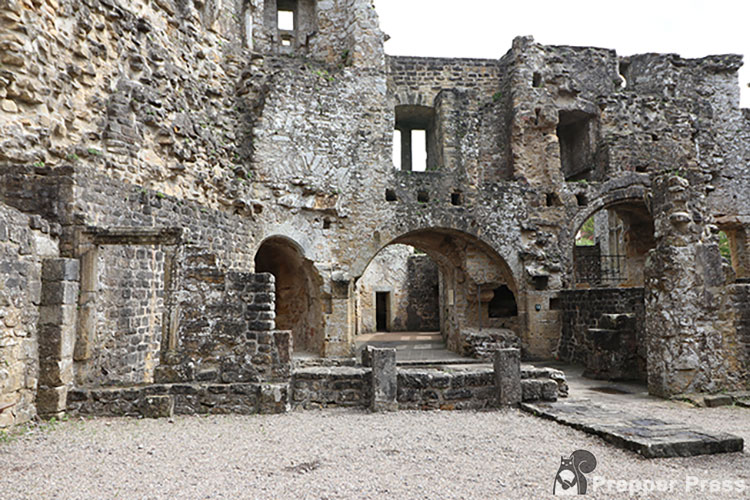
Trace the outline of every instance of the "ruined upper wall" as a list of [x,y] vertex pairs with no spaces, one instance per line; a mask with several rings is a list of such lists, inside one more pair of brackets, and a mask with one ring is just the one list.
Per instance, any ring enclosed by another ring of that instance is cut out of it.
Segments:
[[[244,20],[246,46],[259,53],[310,57],[334,65],[381,68],[384,63],[383,41],[384,35],[379,27],[378,18],[371,0],[246,0],[242,8]],[[293,13],[293,24],[290,26],[278,20],[285,13]]]

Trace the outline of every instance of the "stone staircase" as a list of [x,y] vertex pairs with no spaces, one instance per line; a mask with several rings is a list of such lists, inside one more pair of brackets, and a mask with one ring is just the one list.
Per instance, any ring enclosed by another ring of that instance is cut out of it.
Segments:
[[378,333],[364,334],[357,337],[354,342],[356,359],[361,360],[361,352],[368,346],[383,348],[396,348],[397,363],[400,366],[424,366],[450,364],[465,364],[486,363],[486,361],[465,357],[448,350],[440,332],[380,332]]
[[598,328],[588,328],[588,339],[590,343],[590,350],[586,364],[586,369],[584,376],[595,379],[614,380],[633,380],[642,378],[642,363],[639,359],[639,345],[635,313],[617,313],[615,314],[601,314],[598,322]]

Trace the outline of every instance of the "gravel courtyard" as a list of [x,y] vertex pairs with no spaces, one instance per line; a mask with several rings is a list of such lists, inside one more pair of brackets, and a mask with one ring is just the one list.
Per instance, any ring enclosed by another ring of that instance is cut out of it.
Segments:
[[[599,461],[595,471],[588,475],[590,498],[707,498],[748,498],[750,494],[750,452],[739,453],[688,458],[647,460],[613,447],[596,438],[515,410],[476,412],[400,412],[380,415],[357,411],[329,410],[258,416],[175,417],[172,421],[110,418],[65,421],[46,429],[38,429],[0,444],[0,499],[211,499],[292,498],[328,499],[349,498],[415,498],[426,499],[549,498],[561,457],[581,448],[591,451]],[[642,407],[653,416],[689,421],[713,431],[730,431],[750,441],[750,410],[734,407],[694,409],[678,403],[665,402]],[[673,482],[671,491],[618,492],[617,488],[643,489],[645,480]],[[620,485],[603,480],[622,480]],[[744,492],[736,483],[744,481]]]

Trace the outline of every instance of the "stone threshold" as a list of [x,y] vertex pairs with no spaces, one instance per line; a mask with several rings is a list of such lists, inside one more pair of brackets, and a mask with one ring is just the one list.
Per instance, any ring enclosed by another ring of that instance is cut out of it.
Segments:
[[744,442],[742,438],[726,433],[709,433],[701,429],[684,424],[666,422],[658,419],[638,417],[627,412],[605,408],[585,400],[568,401],[521,403],[521,409],[533,414],[599,437],[620,448],[636,452],[646,458],[659,458],[682,457],[720,453],[739,452],[743,450]]

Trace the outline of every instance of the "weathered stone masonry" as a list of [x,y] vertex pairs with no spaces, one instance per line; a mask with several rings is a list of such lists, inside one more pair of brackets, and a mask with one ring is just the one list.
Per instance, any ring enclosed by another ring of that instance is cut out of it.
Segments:
[[[463,354],[488,356],[493,348],[519,346],[524,359],[561,358],[590,363],[591,375],[648,379],[651,392],[659,395],[748,387],[746,285],[749,269],[750,112],[740,109],[736,54],[687,59],[671,54],[618,55],[609,49],[541,45],[521,36],[499,60],[388,57],[371,0],[230,1],[0,0],[0,303],[0,402],[2,427],[61,410],[64,405],[81,412],[166,414],[172,411],[283,411],[292,403],[312,407],[323,382],[292,384],[292,350],[328,357],[350,357],[355,334],[363,330],[363,276],[380,251],[394,243],[415,246],[437,267],[437,311],[414,311],[426,327],[440,329],[448,347]],[[584,221],[605,211],[621,217],[629,276],[615,292],[576,290],[574,240]],[[572,322],[566,300],[578,294],[621,296],[617,311],[600,311],[595,303]],[[280,265],[297,270],[272,281],[254,267],[267,249],[282,249]],[[417,130],[426,132],[427,172],[415,172],[410,146]],[[732,263],[722,263],[716,244],[720,229],[729,237]],[[366,381],[333,398],[368,400]],[[279,29],[279,11],[294,11],[294,27]],[[422,406],[440,405],[459,393],[439,393]],[[401,159],[392,160],[394,130],[400,131]],[[623,355],[621,346],[636,343],[637,359]],[[634,297],[643,284],[643,322]],[[608,316],[635,312],[634,324]],[[293,304],[278,301],[294,289]],[[604,342],[589,342],[593,330]],[[289,322],[290,311],[305,312]],[[480,326],[493,335],[477,335]]]

